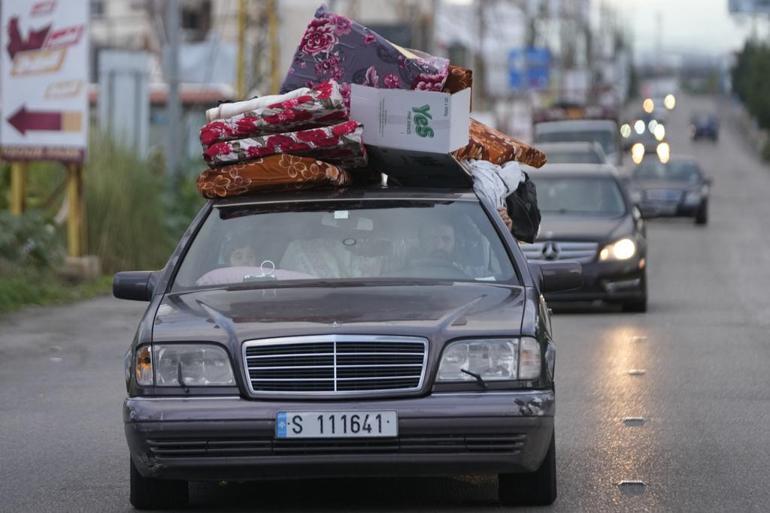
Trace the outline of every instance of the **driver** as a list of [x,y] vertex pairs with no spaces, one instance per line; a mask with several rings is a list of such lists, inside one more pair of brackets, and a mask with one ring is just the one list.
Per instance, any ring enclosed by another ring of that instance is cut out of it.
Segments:
[[453,226],[447,223],[441,223],[441,224],[429,226],[423,226],[420,232],[420,242],[422,251],[425,256],[444,260],[450,262],[454,262],[455,238],[455,231]]
[[259,265],[257,258],[256,252],[252,246],[247,243],[239,243],[230,250],[229,259],[229,265],[233,267],[254,267]]

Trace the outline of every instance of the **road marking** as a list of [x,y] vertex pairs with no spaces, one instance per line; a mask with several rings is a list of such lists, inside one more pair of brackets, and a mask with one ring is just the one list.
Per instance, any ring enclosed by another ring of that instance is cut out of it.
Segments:
[[621,492],[627,495],[639,495],[643,494],[645,490],[647,485],[643,481],[639,480],[621,480],[617,485]]
[[61,357],[53,356],[55,357],[50,357],[49,360],[56,363],[63,361],[63,358]]
[[648,338],[647,336],[635,336],[631,337],[631,342],[646,342]]
[[636,417],[625,417],[621,420],[626,426],[637,427],[645,425],[646,420],[644,417],[638,416]]
[[632,376],[640,376],[645,374],[646,373],[646,369],[628,369],[627,373]]

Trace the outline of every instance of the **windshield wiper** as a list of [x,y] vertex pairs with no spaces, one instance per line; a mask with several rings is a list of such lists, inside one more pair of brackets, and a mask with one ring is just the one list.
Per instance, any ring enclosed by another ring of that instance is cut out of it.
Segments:
[[470,371],[466,369],[460,369],[460,373],[461,372],[470,376],[473,377],[482,388],[487,389],[487,384],[479,374]]

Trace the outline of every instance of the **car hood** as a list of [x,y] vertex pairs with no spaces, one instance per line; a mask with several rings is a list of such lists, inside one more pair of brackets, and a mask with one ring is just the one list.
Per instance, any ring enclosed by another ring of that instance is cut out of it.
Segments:
[[629,224],[628,216],[617,218],[608,218],[581,216],[557,215],[543,215],[539,233],[538,240],[604,241],[612,238],[620,231],[630,230],[631,226],[624,230],[624,226]]
[[510,335],[520,333],[526,296],[522,287],[466,283],[435,285],[302,287],[238,290],[220,289],[168,294],[163,299],[155,315],[153,341],[213,341],[236,344],[247,339],[329,334],[378,334],[423,336],[430,339],[447,338],[463,335]]

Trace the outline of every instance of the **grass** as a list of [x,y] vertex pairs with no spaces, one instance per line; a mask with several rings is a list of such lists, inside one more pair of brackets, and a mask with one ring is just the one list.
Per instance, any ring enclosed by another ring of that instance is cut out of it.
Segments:
[[75,284],[68,282],[49,272],[42,274],[38,271],[21,271],[12,275],[0,276],[0,314],[8,313],[29,305],[46,305],[61,304],[90,298],[109,293],[111,289],[112,276],[104,276],[94,280]]

